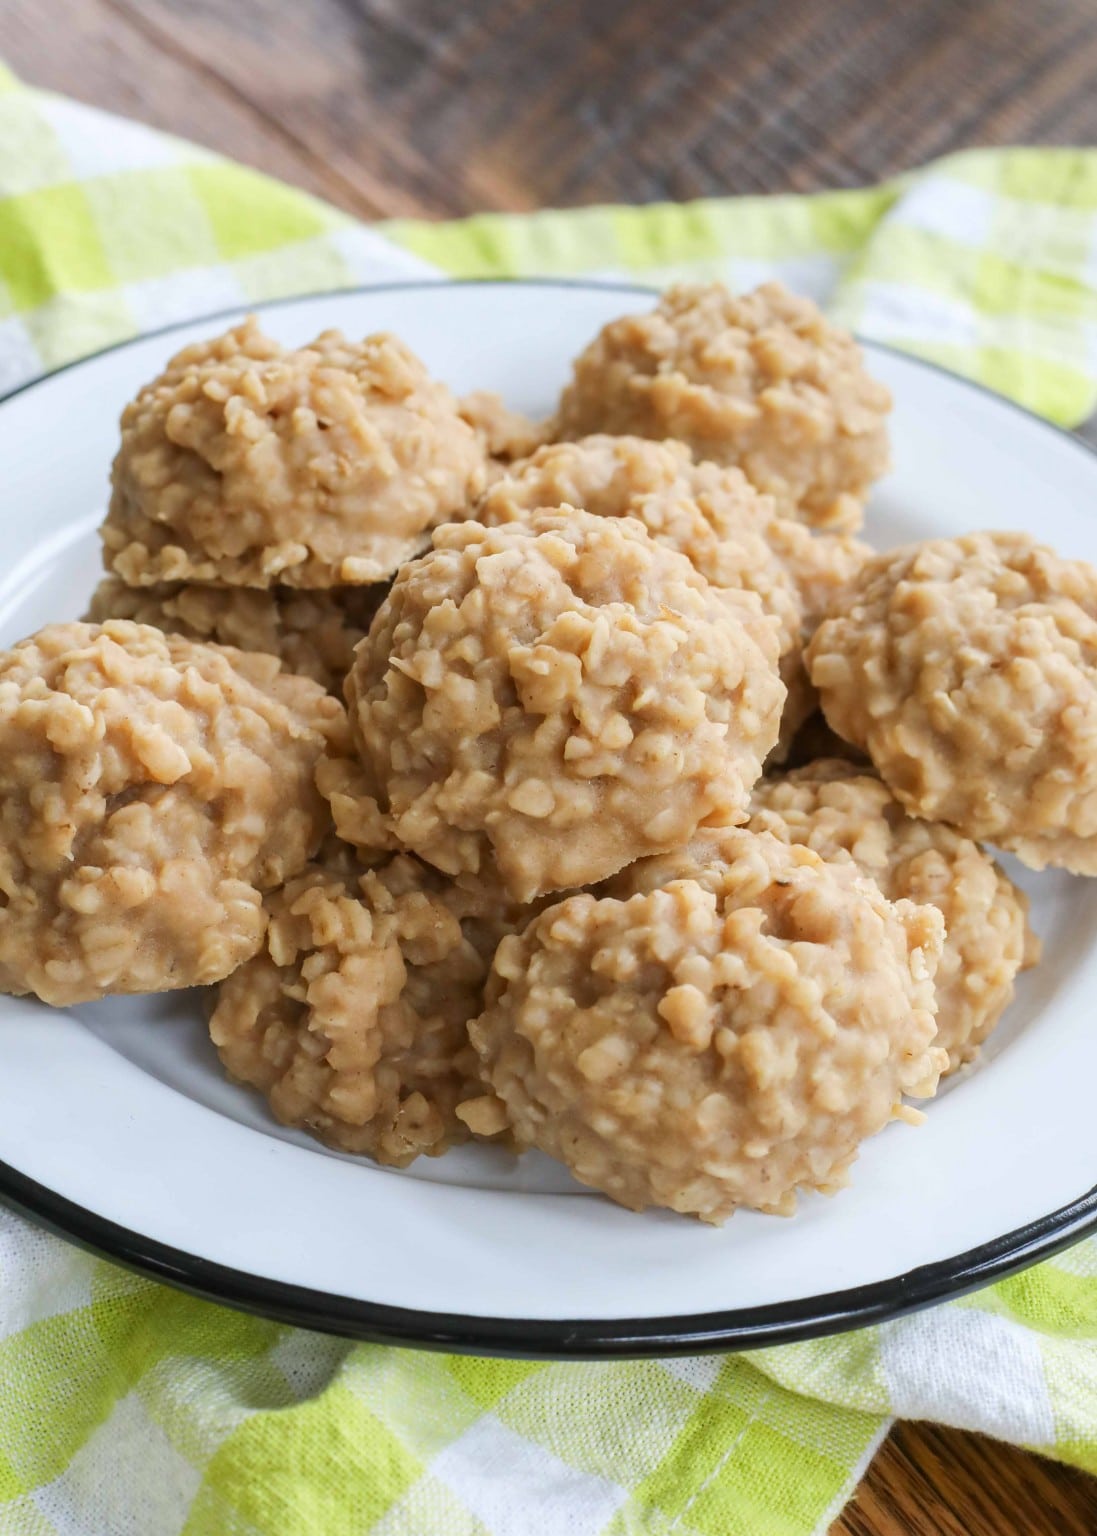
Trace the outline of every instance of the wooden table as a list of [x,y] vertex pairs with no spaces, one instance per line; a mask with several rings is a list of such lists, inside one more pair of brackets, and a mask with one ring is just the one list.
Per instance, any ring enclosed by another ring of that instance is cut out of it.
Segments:
[[[30,80],[183,134],[299,184],[360,215],[454,215],[485,208],[510,209],[859,185],[956,148],[977,143],[1097,143],[1097,2],[1089,0],[782,0],[291,0],[0,0],[0,56]],[[1090,1536],[1097,1528],[1097,1481],[968,1434],[906,1424],[892,1433],[834,1532],[850,1536]]]

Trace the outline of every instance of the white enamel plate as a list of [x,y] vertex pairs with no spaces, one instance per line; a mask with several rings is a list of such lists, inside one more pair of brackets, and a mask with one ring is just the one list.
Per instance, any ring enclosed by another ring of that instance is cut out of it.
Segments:
[[[1097,1119],[1091,1098],[1097,1074],[1097,885],[1052,871],[1036,876],[1009,865],[1031,896],[1045,951],[975,1069],[947,1085],[918,1131],[896,1124],[863,1147],[850,1188],[835,1199],[807,1195],[792,1220],[741,1212],[719,1231],[662,1211],[636,1216],[579,1187],[547,1160],[470,1147],[397,1173],[332,1153],[274,1122],[257,1096],[223,1080],[194,994],[114,1000],[59,1013],[31,1001],[0,998],[0,1196],[73,1239],[158,1278],[278,1318],[360,1337],[489,1353],[569,1357],[682,1352],[784,1341],[858,1325],[954,1295],[1047,1255],[1097,1224]],[[874,495],[866,533],[878,546],[982,528],[1030,529],[1068,555],[1097,561],[1097,457],[1065,434],[954,377],[882,349],[869,348],[870,366],[894,391],[894,472]],[[25,389],[0,404],[4,567],[0,577],[0,643],[6,644],[50,621],[78,616],[98,576],[97,527],[122,404],[180,347],[227,324],[222,316],[122,346]],[[589,285],[437,283],[313,298],[267,307],[263,324],[281,340],[299,344],[330,325],[356,336],[382,328],[398,332],[453,389],[496,388],[516,407],[537,415],[549,410],[573,356],[606,320],[649,302],[637,290]]]

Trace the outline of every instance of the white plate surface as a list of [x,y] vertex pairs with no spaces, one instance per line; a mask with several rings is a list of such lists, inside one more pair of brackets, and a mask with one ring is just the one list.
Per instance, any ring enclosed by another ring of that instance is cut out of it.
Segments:
[[[1091,1086],[1097,1078],[1097,886],[1053,871],[1037,876],[1008,865],[1032,897],[1034,925],[1045,941],[1044,964],[1021,980],[1017,998],[977,1068],[946,1087],[918,1132],[896,1124],[864,1147],[850,1189],[834,1200],[808,1195],[791,1221],[740,1212],[720,1231],[663,1212],[634,1216],[579,1188],[547,1160],[470,1147],[397,1173],[334,1154],[275,1124],[257,1097],[222,1080],[195,996],[119,999],[57,1013],[30,1001],[0,998],[0,1191],[84,1241],[203,1292],[322,1327],[457,1347],[555,1353],[686,1348],[824,1331],[948,1294],[1076,1235],[1094,1217],[1097,1145]],[[894,472],[874,493],[866,534],[878,546],[981,528],[1031,529],[1067,555],[1097,561],[1097,458],[1067,436],[982,391],[912,360],[870,346],[870,366],[894,391]],[[4,568],[0,574],[0,644],[80,612],[98,576],[97,527],[122,404],[182,345],[219,329],[221,320],[177,328],[75,366],[0,403]],[[295,344],[334,324],[354,336],[385,327],[399,333],[455,391],[490,387],[533,415],[550,409],[572,356],[608,318],[646,306],[643,294],[593,285],[441,283],[305,299],[267,308],[262,322],[278,339]]]

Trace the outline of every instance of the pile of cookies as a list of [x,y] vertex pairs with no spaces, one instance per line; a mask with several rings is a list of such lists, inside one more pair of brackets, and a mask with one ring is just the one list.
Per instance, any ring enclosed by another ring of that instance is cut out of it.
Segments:
[[106,571],[85,621],[52,626],[0,656],[0,988],[63,1006],[115,993],[209,986],[211,1034],[228,1073],[265,1094],[276,1117],[342,1149],[400,1166],[473,1137],[543,1150],[626,1207],[664,1206],[718,1223],[739,1205],[788,1214],[799,1190],[840,1188],[863,1140],[896,1118],[914,1124],[942,1076],[972,1060],[1038,953],[1023,897],[981,843],[1012,850],[1024,863],[1097,874],[1097,572],[1016,535],[984,533],[877,554],[857,536],[870,487],[887,467],[887,399],[850,337],[775,284],[738,298],[712,284],[671,289],[652,311],[608,324],[579,357],[553,417],[535,426],[485,394],[458,401],[391,335],[351,342],[330,331],[299,350],[268,340],[253,321],[180,353],[125,411],[102,542]]

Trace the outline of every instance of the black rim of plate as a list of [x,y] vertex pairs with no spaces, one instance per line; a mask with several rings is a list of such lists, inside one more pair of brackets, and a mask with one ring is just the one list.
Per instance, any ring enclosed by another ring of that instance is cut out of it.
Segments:
[[[489,1317],[401,1308],[323,1292],[230,1268],[157,1241],[94,1214],[0,1160],[0,1199],[23,1215],[98,1255],[204,1299],[285,1323],[371,1342],[467,1353],[537,1359],[613,1359],[756,1348],[804,1340],[874,1324],[970,1292],[1057,1253],[1097,1229],[1097,1186],[1046,1216],[966,1252],[878,1282],[833,1293],[745,1309],[652,1318],[545,1320]],[[580,288],[654,296],[658,290],[638,284],[558,279],[422,279],[297,295],[249,306],[259,311],[333,297],[452,286]],[[872,341],[870,347],[894,353],[916,365],[956,380],[1034,421],[1097,458],[1097,448],[990,389],[916,355]],[[56,376],[143,341],[241,313],[239,306],[184,321],[123,341],[10,391],[0,403],[46,385]]]

